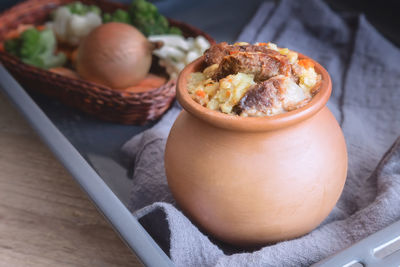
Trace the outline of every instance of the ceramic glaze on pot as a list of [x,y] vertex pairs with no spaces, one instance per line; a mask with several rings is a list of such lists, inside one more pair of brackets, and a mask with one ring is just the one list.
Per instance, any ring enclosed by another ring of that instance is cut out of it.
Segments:
[[314,61],[316,70],[322,77],[321,89],[308,104],[303,107],[290,112],[269,117],[243,117],[224,114],[218,111],[209,110],[192,100],[187,91],[186,84],[190,73],[202,70],[204,61],[200,58],[185,68],[178,79],[177,88],[177,98],[184,109],[175,122],[168,138],[165,155],[165,166],[169,187],[180,208],[201,228],[222,241],[243,246],[259,245],[293,238],[306,234],[320,224],[330,212],[336,203],[344,186],[347,170],[347,152],[344,138],[340,127],[326,105],[331,93],[331,81],[329,75],[324,68]]

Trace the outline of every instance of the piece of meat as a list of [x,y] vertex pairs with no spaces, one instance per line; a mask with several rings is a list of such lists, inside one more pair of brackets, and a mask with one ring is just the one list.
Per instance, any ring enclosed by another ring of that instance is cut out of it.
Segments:
[[286,77],[282,75],[278,75],[258,84],[253,85],[240,100],[233,110],[236,114],[249,116],[272,115],[284,112],[285,111],[291,111],[304,105],[311,99],[305,95],[303,91],[290,77]]
[[237,52],[224,57],[213,77],[214,80],[218,80],[232,74],[242,73],[253,74],[255,82],[261,82],[277,75],[291,76],[291,66],[287,58],[278,52],[268,49],[265,53],[257,52]]
[[213,45],[208,49],[204,52],[204,57],[205,63],[209,66],[215,64],[219,64],[226,55],[229,55],[229,53],[231,45],[228,45],[225,41],[221,43],[215,44]]
[[262,45],[249,45],[251,44],[245,45],[229,45],[229,44],[225,42],[220,42],[222,43],[215,44],[205,51],[204,55],[204,59],[208,67],[209,66],[215,64],[220,64],[224,57],[232,54],[236,52],[254,52],[271,53],[271,51],[278,53],[278,52],[270,49],[266,46]]
[[255,115],[258,113],[267,114],[270,109],[280,103],[281,98],[281,94],[280,89],[283,82],[282,77],[274,77],[261,83],[256,84],[252,86],[233,109],[234,112],[239,115],[243,112],[245,112],[249,115]]
[[292,64],[291,69],[291,74],[293,75],[291,75],[294,82],[299,83],[300,77],[302,73],[302,68],[297,64]]
[[311,88],[310,92],[311,96],[315,96],[319,91],[320,90],[322,81],[321,80],[321,75],[318,75],[316,84],[315,84],[313,88]]

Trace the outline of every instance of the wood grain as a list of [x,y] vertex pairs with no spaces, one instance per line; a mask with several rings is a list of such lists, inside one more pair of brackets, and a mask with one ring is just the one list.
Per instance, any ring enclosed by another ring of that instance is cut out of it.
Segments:
[[71,177],[40,140],[5,97],[0,92],[0,266],[142,266],[132,252],[128,249],[95,208]]

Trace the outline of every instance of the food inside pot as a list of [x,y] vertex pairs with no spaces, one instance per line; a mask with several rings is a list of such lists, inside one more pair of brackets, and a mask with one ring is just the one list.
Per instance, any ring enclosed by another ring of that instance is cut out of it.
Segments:
[[308,103],[318,91],[321,77],[315,70],[313,62],[307,58],[299,59],[297,53],[286,48],[280,48],[272,43],[257,43],[253,45],[243,42],[230,45],[224,42],[212,46],[203,54],[206,67],[202,72],[196,72],[191,74],[188,81],[188,91],[192,98],[198,103],[210,109],[220,111],[227,114],[245,116],[271,116],[287,112],[301,107]]

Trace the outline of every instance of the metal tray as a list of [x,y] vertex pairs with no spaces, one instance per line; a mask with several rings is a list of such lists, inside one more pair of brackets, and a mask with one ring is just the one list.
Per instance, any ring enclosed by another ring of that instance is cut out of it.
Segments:
[[[134,135],[152,126],[127,126],[103,122],[66,107],[58,102],[36,94],[28,94],[0,64],[0,88],[16,106],[50,149],[72,175],[125,242],[137,255],[140,260],[147,266],[173,266],[173,263],[135,218],[131,214],[126,207],[128,201],[130,184],[127,171],[121,161],[119,150],[122,144]],[[170,1],[155,1],[163,14],[189,23],[206,31],[218,41],[234,41],[242,28],[254,13],[261,0],[252,1],[228,0],[216,1],[208,0],[199,2],[174,0]],[[400,221],[343,251],[315,265],[317,266],[400,266]],[[218,13],[218,8],[208,8],[216,5],[226,8],[224,14]],[[0,9],[16,2],[7,0],[0,4]],[[240,9],[241,16],[230,16]],[[207,19],[203,18],[207,13]]]

